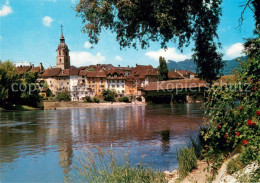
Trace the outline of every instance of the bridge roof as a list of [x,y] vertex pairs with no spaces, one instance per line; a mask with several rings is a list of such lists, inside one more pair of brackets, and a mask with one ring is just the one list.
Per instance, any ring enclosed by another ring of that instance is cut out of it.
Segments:
[[[154,91],[167,90],[182,89],[201,88],[209,87],[209,84],[205,81],[198,78],[194,78],[192,79],[188,79],[170,80],[164,81],[152,82],[147,85],[144,87],[144,91]],[[213,83],[217,85],[222,84],[223,86],[231,82],[234,82],[235,80],[235,75],[226,75],[221,77]]]
[[147,85],[144,87],[144,91],[151,91],[168,90],[180,89],[189,88],[195,88],[208,87],[207,83],[204,81],[197,78],[193,78],[195,79],[189,79],[171,80],[155,82],[152,82]]

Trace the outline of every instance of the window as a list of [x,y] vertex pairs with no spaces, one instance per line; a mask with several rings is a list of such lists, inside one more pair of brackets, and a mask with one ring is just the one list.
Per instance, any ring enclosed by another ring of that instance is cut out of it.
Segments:
[[124,90],[122,90],[122,93],[124,93]]
[[117,88],[119,88],[119,85],[117,85]]
[[60,58],[60,63],[62,63],[62,60]]

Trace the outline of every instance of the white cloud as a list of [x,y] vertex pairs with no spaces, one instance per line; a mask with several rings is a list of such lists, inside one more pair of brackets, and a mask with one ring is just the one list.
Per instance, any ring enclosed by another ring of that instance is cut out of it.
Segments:
[[9,1],[8,0],[4,3],[6,4],[1,6],[3,7],[0,9],[0,16],[7,16],[7,15],[12,13],[13,11],[11,6],[9,6]]
[[15,63],[14,63],[16,67],[21,66],[30,66],[30,62],[28,61],[19,61]]
[[50,27],[52,22],[54,21],[51,17],[47,16],[45,16],[42,21],[43,21],[43,25],[47,27]]
[[96,55],[94,55],[88,52],[82,51],[84,52],[80,52],[74,51],[76,52],[71,51],[73,52],[70,52],[71,64],[75,66],[81,66],[93,64],[103,63],[106,59],[99,51]]
[[84,45],[84,47],[88,49],[92,47],[92,44],[89,42],[85,42]]
[[243,52],[244,47],[242,43],[236,43],[232,45],[226,50],[226,54],[225,57],[230,59],[238,57],[243,55],[242,50]]
[[115,59],[118,61],[122,61],[123,60],[121,56],[115,56]]
[[166,60],[181,61],[185,60],[186,59],[190,58],[190,55],[186,55],[178,53],[177,52],[175,48],[171,47],[170,46],[167,50],[161,49],[160,49],[156,51],[150,51],[146,52],[146,54],[145,55],[157,61],[158,61],[160,56],[163,56]]

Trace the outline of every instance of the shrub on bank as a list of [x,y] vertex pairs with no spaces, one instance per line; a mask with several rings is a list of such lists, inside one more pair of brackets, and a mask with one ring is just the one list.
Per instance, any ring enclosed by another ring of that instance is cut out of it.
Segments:
[[128,97],[124,96],[120,98],[119,101],[122,102],[129,103],[130,102]]
[[166,183],[165,175],[160,171],[155,171],[150,168],[146,168],[142,165],[131,166],[127,154],[123,152],[118,152],[110,150],[102,150],[99,148],[97,148],[95,153],[87,151],[83,153],[79,156],[77,158],[78,161],[72,169],[76,171],[71,171],[65,178],[65,182],[87,182],[91,183],[102,182],[111,183],[120,182],[137,183],[141,182],[154,183]]
[[184,177],[190,172],[194,169],[197,168],[197,159],[195,151],[193,147],[189,148],[190,147],[186,147],[182,149],[177,153],[177,159],[179,163],[179,169],[180,177]]
[[93,102],[90,96],[86,96],[84,102],[91,103]]
[[94,98],[93,96],[93,102],[96,103],[100,103],[100,99],[99,98],[95,96]]
[[70,101],[71,101],[71,97],[69,92],[67,91],[64,91],[57,93],[56,99],[60,102],[63,101],[67,101],[65,102]]
[[116,101],[115,100],[115,93],[116,95],[115,91],[114,91],[107,89],[108,90],[103,90],[102,93],[103,96],[105,101],[112,102]]

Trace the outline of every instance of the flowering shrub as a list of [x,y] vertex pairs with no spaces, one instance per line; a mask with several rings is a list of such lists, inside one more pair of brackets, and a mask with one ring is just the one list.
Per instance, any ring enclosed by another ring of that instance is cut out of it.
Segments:
[[212,159],[221,154],[227,155],[234,150],[240,150],[243,158],[242,162],[246,164],[251,161],[256,159],[260,160],[258,152],[259,152],[259,146],[260,142],[259,131],[260,110],[259,103],[260,94],[259,90],[260,78],[260,50],[255,48],[260,48],[260,35],[256,39],[250,40],[245,44],[247,56],[247,60],[240,65],[242,65],[241,69],[237,72],[233,81],[229,80],[224,86],[216,83],[212,86],[208,93],[208,99],[205,105],[206,112],[208,116],[208,129],[201,131],[204,141],[204,146],[203,153],[205,157]]

